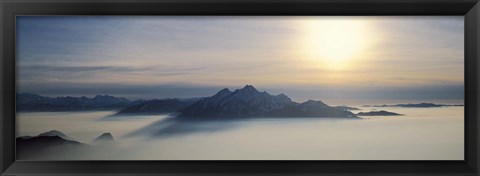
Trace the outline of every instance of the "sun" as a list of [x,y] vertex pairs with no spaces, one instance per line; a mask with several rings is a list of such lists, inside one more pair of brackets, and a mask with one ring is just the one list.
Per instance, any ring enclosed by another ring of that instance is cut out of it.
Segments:
[[304,53],[308,58],[317,62],[324,67],[331,69],[339,69],[347,67],[348,61],[359,57],[368,44],[368,34],[366,31],[366,22],[355,19],[336,17],[330,17],[323,19],[311,19],[303,22],[303,33],[302,46],[304,49]]

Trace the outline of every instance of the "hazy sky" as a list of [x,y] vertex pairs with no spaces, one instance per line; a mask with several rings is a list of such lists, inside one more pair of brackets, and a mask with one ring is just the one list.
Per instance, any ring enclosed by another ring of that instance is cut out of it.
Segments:
[[440,99],[463,99],[464,69],[464,27],[463,16],[438,17],[193,17],[139,16],[135,17],[91,16],[49,17],[25,16],[17,18],[17,83],[19,92],[30,92],[50,96],[71,95],[75,96],[105,94],[134,98],[151,98],[209,96],[225,87],[235,89],[250,83],[261,91],[266,91],[273,94],[284,93],[298,101],[309,99],[413,99],[421,100]]

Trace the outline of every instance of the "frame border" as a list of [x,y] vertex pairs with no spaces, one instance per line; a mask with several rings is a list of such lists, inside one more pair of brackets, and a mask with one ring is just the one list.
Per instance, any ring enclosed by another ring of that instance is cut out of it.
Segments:
[[[480,164],[479,115],[479,80],[480,15],[480,5],[479,0],[297,0],[203,0],[106,0],[100,1],[84,0],[0,0],[1,17],[0,22],[0,51],[1,55],[0,68],[0,175],[164,175],[455,175],[470,176],[479,175]],[[355,160],[341,161],[15,161],[15,19],[16,15],[232,15],[256,15],[260,16],[273,15],[384,15],[397,15],[401,16],[420,15],[464,15],[465,21],[465,161],[359,161]]]

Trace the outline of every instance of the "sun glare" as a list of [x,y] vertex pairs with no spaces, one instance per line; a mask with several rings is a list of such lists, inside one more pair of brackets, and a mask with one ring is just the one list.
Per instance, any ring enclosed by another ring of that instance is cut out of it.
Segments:
[[338,18],[330,17],[332,18],[305,21],[303,25],[304,34],[302,42],[302,45],[305,50],[304,53],[310,59],[320,63],[323,67],[336,70],[347,67],[349,60],[359,57],[367,45],[368,38],[366,30],[366,22],[353,19]]

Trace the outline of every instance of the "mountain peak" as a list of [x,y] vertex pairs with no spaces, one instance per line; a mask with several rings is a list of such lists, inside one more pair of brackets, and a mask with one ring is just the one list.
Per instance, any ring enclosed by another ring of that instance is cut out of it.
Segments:
[[179,116],[190,118],[194,117],[205,118],[217,118],[219,117],[226,118],[249,117],[261,114],[268,111],[285,107],[294,103],[287,96],[275,96],[271,95],[266,92],[260,92],[251,85],[245,85],[242,89],[237,89],[233,92],[231,92],[227,89],[222,90],[212,97],[208,97],[184,109]]
[[251,85],[245,85],[242,89],[238,89],[238,91],[245,92],[258,92],[256,88],[255,88]]
[[318,100],[319,101],[313,100],[309,100],[300,104],[306,106],[312,106],[310,107],[317,106],[324,107],[328,107],[328,105],[324,103],[323,102]]
[[225,88],[221,90],[216,94],[232,93],[231,92],[228,88],[227,88]]
[[95,142],[101,142],[114,141],[114,139],[112,135],[113,134],[106,132],[108,133],[104,133],[100,135],[100,136],[95,139]]
[[43,133],[42,133],[37,136],[57,136],[66,140],[70,140],[72,139],[63,133],[59,131],[55,130],[50,130],[50,131]]
[[244,86],[243,89],[252,89],[256,90],[252,85],[248,85],[248,84]]

